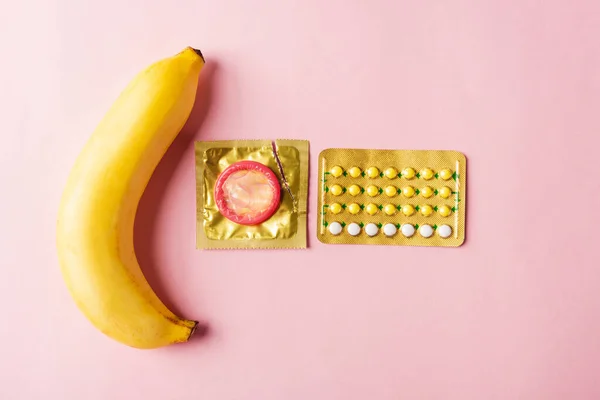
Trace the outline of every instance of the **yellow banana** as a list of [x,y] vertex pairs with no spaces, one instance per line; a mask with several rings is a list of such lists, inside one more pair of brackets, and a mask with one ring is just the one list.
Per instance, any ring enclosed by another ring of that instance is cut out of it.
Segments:
[[153,292],[143,275],[134,253],[133,236],[134,219],[140,198],[156,166],[188,118],[194,102],[200,70],[205,64],[200,52],[189,47],[177,55],[157,62],[138,74],[121,94],[99,124],[79,156],[70,174],[60,205],[57,228],[57,247],[62,273],[67,286],[78,307],[99,330],[116,340],[135,348],[155,348],[188,340],[193,333],[197,322],[180,318],[170,311]]

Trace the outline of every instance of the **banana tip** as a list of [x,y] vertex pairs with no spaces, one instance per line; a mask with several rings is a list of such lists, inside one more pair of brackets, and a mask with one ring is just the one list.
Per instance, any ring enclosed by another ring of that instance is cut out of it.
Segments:
[[204,63],[205,61],[204,57],[202,53],[199,49],[193,48],[191,48],[202,60]]
[[198,328],[199,322],[197,321],[192,321],[195,323],[193,327],[191,329],[187,340],[189,341],[193,336]]

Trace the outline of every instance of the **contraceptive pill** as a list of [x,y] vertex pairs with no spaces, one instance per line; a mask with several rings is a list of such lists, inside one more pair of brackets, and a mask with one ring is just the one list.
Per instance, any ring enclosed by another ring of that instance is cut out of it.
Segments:
[[439,177],[444,180],[448,180],[452,177],[453,173],[449,168],[445,168],[441,170],[439,174]]
[[386,237],[391,237],[395,236],[397,232],[397,226],[391,223],[388,223],[383,226],[383,231]]
[[433,234],[434,231],[432,226],[427,224],[420,226],[419,230],[419,234],[424,238],[430,238]]
[[355,223],[350,223],[347,227],[347,232],[352,236],[356,236],[360,234],[361,230],[361,228],[359,224]]
[[415,170],[411,167],[407,167],[402,170],[402,177],[408,180],[412,180],[416,175],[416,174]]
[[440,225],[442,226],[438,227],[437,231],[440,237],[445,238],[447,238],[451,236],[452,234],[452,228],[448,225]]
[[393,167],[388,167],[390,168],[385,169],[384,174],[388,179],[393,179],[397,177],[398,173],[397,169]]
[[404,236],[408,238],[413,236],[415,232],[415,227],[411,224],[403,224],[401,227],[401,231]]
[[365,233],[369,236],[371,237],[377,235],[379,228],[375,223],[370,223],[365,226]]
[[341,224],[338,222],[333,222],[328,226],[329,232],[333,235],[338,235],[342,232],[343,228]]

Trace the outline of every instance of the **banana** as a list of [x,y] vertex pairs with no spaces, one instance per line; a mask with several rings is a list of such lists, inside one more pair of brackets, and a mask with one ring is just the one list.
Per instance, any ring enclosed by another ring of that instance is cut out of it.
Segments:
[[189,117],[195,98],[199,75],[205,61],[200,51],[188,47],[178,54],[154,63],[135,77],[120,95],[99,124],[77,159],[71,171],[61,200],[57,225],[57,250],[62,273],[71,295],[79,308],[95,327],[110,337],[124,344],[137,348],[156,348],[179,342],[186,342],[194,332],[197,322],[180,318],[168,309],[154,293],[143,275],[135,255],[133,241],[134,219],[140,198],[156,166]]

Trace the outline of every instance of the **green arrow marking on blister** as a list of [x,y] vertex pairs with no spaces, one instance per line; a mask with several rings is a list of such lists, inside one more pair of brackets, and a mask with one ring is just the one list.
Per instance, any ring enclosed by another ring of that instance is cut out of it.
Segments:
[[361,172],[361,176],[364,177],[365,176],[365,172],[363,172],[365,171]]
[[438,190],[436,188],[434,191],[435,196],[436,195],[438,194]]
[[383,225],[381,224],[383,223],[378,223],[377,225],[379,229],[381,229]]
[[400,171],[397,176],[399,178],[401,178],[402,174]]
[[417,205],[416,207],[415,205],[415,210],[418,211],[419,211],[420,207]]
[[384,175],[382,171],[379,175],[381,177],[385,176]]
[[415,229],[418,229],[419,227],[419,225],[417,224],[415,224]]
[[360,221],[359,225],[362,229],[364,226],[365,225],[361,222]]
[[379,205],[378,208],[380,210],[384,209],[383,208],[383,205]]
[[452,178],[456,181],[459,176],[459,174],[455,171],[452,176]]
[[395,228],[400,229],[401,227],[402,226],[398,223],[394,225],[397,227]]
[[345,221],[344,223],[343,221],[341,224],[342,227],[345,227],[346,225]]
[[383,189],[381,188],[380,187],[378,191],[380,195],[381,194],[383,193]]
[[397,194],[401,194],[401,190],[399,187],[397,190]]
[[456,207],[452,207],[451,210],[454,212],[456,212],[457,208]]
[[420,194],[420,190],[418,189],[415,190],[416,195],[419,195]]
[[328,225],[327,221],[323,221],[323,226],[327,227]]
[[324,190],[326,191],[324,192],[327,192],[329,191],[329,189],[326,185]]
[[342,193],[346,193],[346,189],[344,186],[342,189]]
[[436,230],[437,229],[437,225],[433,225],[433,229]]
[[420,173],[416,173],[416,176],[419,180],[420,176]]
[[434,175],[437,180],[439,178],[439,174],[437,173]]
[[401,210],[401,205],[400,204],[396,206],[397,210]]
[[438,207],[436,206],[435,206],[432,208],[436,211],[438,211]]
[[360,207],[362,211],[365,207],[364,204],[361,204]]
[[342,174],[345,178],[347,176],[347,172],[345,171],[344,170]]
[[365,192],[365,190],[362,186],[361,189],[361,194]]

